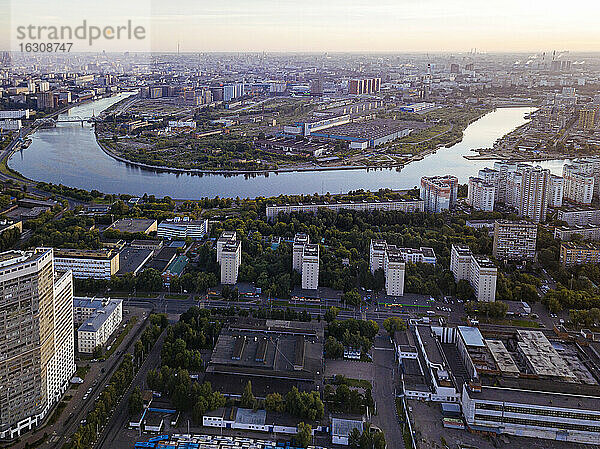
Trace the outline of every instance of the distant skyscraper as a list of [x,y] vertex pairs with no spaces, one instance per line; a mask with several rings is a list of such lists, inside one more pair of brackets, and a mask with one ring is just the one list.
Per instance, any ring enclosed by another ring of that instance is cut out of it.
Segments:
[[313,80],[312,79],[311,85],[310,87],[311,95],[318,96],[323,95],[324,89],[323,85],[323,81],[321,78],[317,78]]
[[371,94],[380,92],[381,86],[381,78],[366,78],[364,79],[354,79],[349,81],[349,93],[353,95]]
[[0,287],[2,291],[0,305],[0,399],[0,438],[7,439],[16,438],[24,431],[39,425],[67,388],[71,377],[75,371],[74,350],[72,277],[70,272],[59,275],[54,272],[53,249],[40,248],[34,251],[21,252],[13,251],[0,254]]

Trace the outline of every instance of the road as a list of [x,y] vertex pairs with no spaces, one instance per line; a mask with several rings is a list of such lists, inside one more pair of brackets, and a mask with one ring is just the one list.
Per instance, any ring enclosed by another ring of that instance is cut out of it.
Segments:
[[371,418],[371,423],[382,429],[385,435],[388,449],[404,449],[404,445],[403,438],[400,426],[396,413],[395,400],[397,373],[394,349],[392,344],[388,335],[381,333],[375,339],[373,350],[373,398],[377,407],[377,414]]
[[96,443],[92,448],[103,448],[112,449],[116,447],[114,441],[120,430],[126,427],[125,425],[128,421],[129,416],[128,407],[128,398],[135,387],[139,387],[143,389],[148,372],[159,365],[160,359],[160,355],[163,343],[166,336],[166,331],[163,331],[156,343],[142,365],[128,389],[115,409],[116,410],[107,424],[102,430]]

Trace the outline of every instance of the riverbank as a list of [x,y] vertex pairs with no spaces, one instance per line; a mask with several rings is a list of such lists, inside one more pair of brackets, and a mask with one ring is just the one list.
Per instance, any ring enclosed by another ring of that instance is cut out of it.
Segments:
[[[95,136],[97,144],[105,154],[118,161],[139,168],[160,173],[166,173],[200,175],[265,175],[272,173],[317,172],[335,170],[364,170],[387,169],[401,169],[412,162],[420,161],[427,156],[435,154],[437,150],[451,147],[459,143],[463,140],[464,132],[467,127],[493,111],[491,110],[482,113],[471,119],[461,131],[461,135],[457,138],[429,149],[425,149],[416,154],[406,158],[401,162],[374,164],[321,165],[314,165],[306,166],[298,165],[273,169],[259,169],[255,170],[243,169],[208,169],[186,168],[175,167],[163,165],[155,165],[131,160],[116,153],[107,145],[102,142],[95,129]],[[429,138],[422,142],[406,143],[410,145],[419,145],[439,137],[452,131],[453,125],[450,129],[439,135]],[[110,107],[117,107],[120,102]]]
[[[36,132],[28,149],[15,153],[8,163],[10,169],[29,179],[91,191],[95,190],[113,194],[125,193],[136,196],[151,195],[194,200],[209,197],[245,197],[249,198],[290,194],[338,193],[361,189],[374,191],[383,188],[398,190],[414,188],[419,185],[421,176],[452,173],[464,183],[486,165],[485,161],[470,161],[464,158],[474,148],[489,148],[499,138],[522,124],[531,108],[494,110],[468,126],[462,134],[462,141],[446,148],[427,149],[401,161],[391,169],[377,165],[367,167],[363,161],[340,167],[305,167],[295,170],[286,168],[276,172],[256,171],[249,173],[231,172],[217,173],[213,171],[192,173],[159,167],[141,167],[115,158],[98,145],[93,127],[66,124]],[[106,108],[120,99],[106,99],[71,111],[71,115],[88,116]],[[555,173],[562,172],[562,164],[551,162],[541,162]]]

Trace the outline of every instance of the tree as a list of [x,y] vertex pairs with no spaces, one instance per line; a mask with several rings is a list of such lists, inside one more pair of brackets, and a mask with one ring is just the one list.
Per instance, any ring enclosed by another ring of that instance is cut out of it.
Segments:
[[389,334],[392,339],[396,331],[406,330],[406,322],[398,317],[389,317],[384,320],[383,326]]
[[296,446],[305,448],[309,446],[311,442],[312,438],[312,426],[301,421],[298,425],[296,434],[294,437],[294,443]]
[[330,307],[326,312],[324,316],[324,319],[329,323],[336,319],[337,316],[340,310],[336,307]]
[[265,401],[265,410],[270,411],[281,413],[285,410],[285,403],[283,397],[278,393],[273,393],[266,396]]
[[360,294],[357,289],[353,289],[344,293],[341,299],[345,304],[356,307],[360,305],[361,303],[361,298]]
[[359,428],[353,428],[350,433],[349,435],[348,444],[351,449],[360,449],[360,444],[361,432],[357,429]]
[[456,292],[456,296],[460,299],[464,301],[469,301],[475,297],[475,292],[467,280],[461,279],[457,285]]
[[256,400],[252,392],[252,386],[250,381],[248,381],[244,389],[244,391],[242,395],[240,403],[241,407],[246,408],[254,408],[256,404]]
[[342,344],[338,342],[336,338],[332,336],[329,336],[326,341],[324,346],[325,354],[326,358],[335,359],[342,358],[344,354],[344,348]]
[[138,415],[143,409],[143,400],[141,392],[139,387],[135,387],[131,394],[129,398],[128,404],[128,408],[130,416]]

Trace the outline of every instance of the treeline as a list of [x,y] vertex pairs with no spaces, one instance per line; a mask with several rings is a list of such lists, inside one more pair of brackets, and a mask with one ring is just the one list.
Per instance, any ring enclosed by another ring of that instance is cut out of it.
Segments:
[[184,412],[192,411],[192,419],[197,424],[201,424],[203,415],[207,412],[226,405],[226,398],[219,392],[213,391],[210,382],[205,382],[202,384],[191,379],[188,371],[184,369],[175,369],[168,366],[162,366],[160,369],[150,370],[147,376],[147,383],[149,388],[162,394],[169,398],[174,407],[179,411]]
[[20,230],[17,228],[12,228],[5,231],[0,234],[0,252],[6,251],[15,245],[19,241],[21,234]]
[[174,369],[182,368],[187,370],[198,371],[202,370],[203,364],[200,349],[213,349],[223,324],[219,320],[209,319],[211,315],[208,309],[201,309],[194,307],[181,315],[179,322],[173,325],[168,328],[166,337],[161,354],[161,362],[163,366],[168,366]]
[[266,396],[264,406],[266,410],[280,413],[285,412],[299,419],[307,419],[313,421],[322,419],[324,415],[324,405],[317,391],[305,392],[301,392],[294,386],[284,397],[278,393],[273,393]]
[[374,407],[374,402],[372,397],[372,393],[370,388],[365,389],[364,394],[354,388],[350,388],[348,385],[342,384],[335,387],[331,384],[327,384],[324,389],[324,399],[327,404],[329,410],[342,413],[360,414],[362,415],[366,413],[368,407]]
[[327,358],[339,358],[343,357],[344,347],[351,348],[366,353],[369,351],[373,344],[374,339],[380,329],[375,321],[371,320],[366,321],[351,318],[346,320],[334,320],[329,323],[327,327],[327,339],[325,343],[325,353]]

